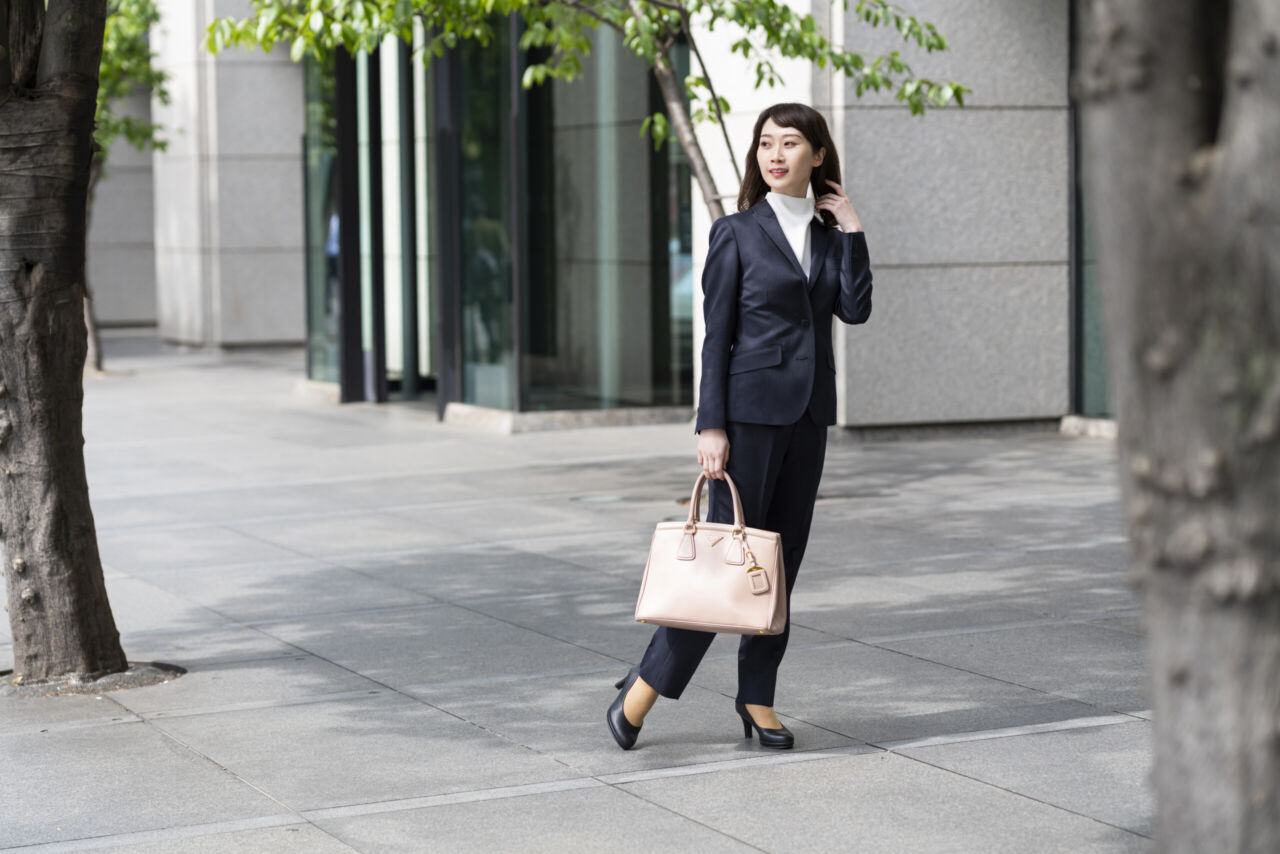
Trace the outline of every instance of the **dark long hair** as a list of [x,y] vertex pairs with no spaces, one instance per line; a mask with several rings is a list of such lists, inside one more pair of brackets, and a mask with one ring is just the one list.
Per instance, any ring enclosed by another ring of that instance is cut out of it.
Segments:
[[[763,125],[771,117],[779,127],[793,128],[800,132],[810,144],[815,154],[822,149],[826,149],[822,163],[813,169],[810,182],[815,200],[833,191],[826,179],[841,183],[841,173],[838,155],[826,122],[821,113],[806,104],[787,102],[773,105],[761,112],[755,124],[751,147],[747,154],[744,176],[738,199],[738,211],[745,211],[763,201],[770,188],[763,178],[758,161],[758,152]],[[836,221],[829,211],[819,211],[825,224],[835,227]]]

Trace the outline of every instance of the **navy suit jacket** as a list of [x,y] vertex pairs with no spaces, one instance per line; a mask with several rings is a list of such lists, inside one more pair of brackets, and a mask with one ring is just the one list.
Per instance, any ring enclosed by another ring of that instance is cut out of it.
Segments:
[[835,362],[831,332],[833,315],[850,324],[865,323],[871,311],[872,278],[864,232],[841,232],[815,219],[810,225],[810,275],[806,278],[770,204],[763,200],[748,210],[723,217],[712,224],[703,280],[705,329],[696,430],[725,427],[728,420],[780,426],[796,422],[809,409],[817,425],[830,425],[836,422]]

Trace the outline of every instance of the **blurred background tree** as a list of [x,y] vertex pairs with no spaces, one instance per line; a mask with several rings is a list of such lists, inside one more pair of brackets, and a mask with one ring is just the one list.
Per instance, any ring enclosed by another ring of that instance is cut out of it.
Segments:
[[[155,55],[150,46],[149,30],[161,20],[155,0],[109,0],[104,36],[95,114],[94,149],[87,198],[87,221],[91,220],[96,187],[103,174],[112,146],[122,141],[141,151],[150,148],[163,150],[166,146],[161,127],[146,118],[131,114],[124,109],[130,96],[143,94],[163,104],[168,104],[167,75],[154,64]],[[85,315],[89,338],[88,364],[99,374],[103,369],[103,358],[89,280],[91,271],[86,270],[85,291]]]
[[[209,26],[207,44],[215,53],[229,46],[250,46],[270,50],[277,44],[288,44],[295,62],[307,55],[322,57],[340,48],[351,54],[374,50],[390,36],[412,43],[416,27],[426,35],[421,55],[425,62],[469,38],[486,45],[492,39],[494,22],[518,14],[526,25],[519,46],[542,58],[527,65],[522,82],[526,89],[550,79],[574,80],[582,71],[582,59],[592,51],[591,33],[602,26],[620,33],[627,48],[650,65],[662,93],[665,111],[648,116],[643,126],[658,146],[674,134],[685,153],[713,220],[724,215],[723,204],[694,129],[696,121],[716,122],[736,170],[740,155],[730,144],[724,117],[731,105],[717,90],[697,44],[697,33],[722,25],[735,25],[741,35],[732,47],[753,65],[756,88],[782,83],[774,59],[802,59],[854,79],[856,92],[889,90],[917,116],[929,105],[963,104],[963,94],[972,91],[957,83],[917,77],[896,50],[870,59],[831,43],[810,13],[800,14],[779,0],[338,0],[250,0],[252,13],[244,18],[222,17]],[[925,52],[948,49],[946,39],[932,24],[922,22],[886,0],[858,0],[854,12],[859,21],[871,27],[890,26]],[[671,51],[680,40],[688,44],[699,72],[677,81]]]

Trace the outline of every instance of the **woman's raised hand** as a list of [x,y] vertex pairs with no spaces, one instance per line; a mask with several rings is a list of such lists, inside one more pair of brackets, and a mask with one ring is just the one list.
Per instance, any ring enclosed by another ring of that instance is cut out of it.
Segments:
[[829,211],[835,219],[843,232],[862,231],[862,226],[850,200],[840,185],[831,179],[827,179],[827,183],[833,188],[833,192],[825,193],[815,201],[815,209]]
[[697,455],[699,464],[709,478],[723,480],[729,453],[729,445],[726,430],[715,428],[705,428],[698,433]]

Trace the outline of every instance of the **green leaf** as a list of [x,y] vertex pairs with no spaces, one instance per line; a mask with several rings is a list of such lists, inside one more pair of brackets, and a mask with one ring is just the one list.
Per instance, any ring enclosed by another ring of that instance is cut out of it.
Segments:
[[302,59],[307,50],[307,43],[304,37],[300,35],[293,40],[290,52],[291,60],[296,63]]

